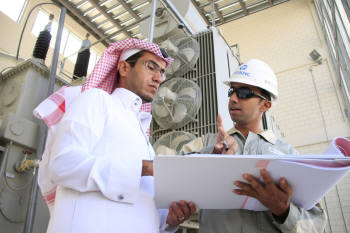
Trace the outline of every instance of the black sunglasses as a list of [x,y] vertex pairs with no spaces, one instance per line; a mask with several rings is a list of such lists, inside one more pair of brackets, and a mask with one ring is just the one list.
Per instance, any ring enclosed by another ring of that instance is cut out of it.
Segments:
[[264,100],[267,100],[267,98],[263,97],[264,96],[258,94],[254,92],[250,89],[246,87],[234,88],[236,87],[230,87],[228,91],[228,97],[230,97],[236,92],[238,98],[242,99],[246,99],[254,97],[256,97],[260,98]]

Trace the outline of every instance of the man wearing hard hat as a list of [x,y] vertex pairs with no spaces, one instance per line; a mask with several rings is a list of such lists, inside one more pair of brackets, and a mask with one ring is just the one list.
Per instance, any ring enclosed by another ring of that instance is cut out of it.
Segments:
[[[233,128],[226,132],[223,127],[221,117],[218,115],[218,134],[208,134],[189,143],[183,147],[182,153],[186,154],[195,152],[219,154],[245,154],[249,155],[266,154],[284,155],[289,154],[297,154],[296,150],[290,145],[278,139],[271,130],[262,130],[262,119],[263,113],[270,109],[275,104],[278,96],[276,75],[267,64],[257,59],[252,59],[238,68],[224,83],[230,87],[228,93],[229,100],[228,105],[229,113],[234,124]],[[326,222],[326,217],[324,212],[319,206],[306,210],[290,202],[293,190],[288,184],[287,180],[282,177],[276,185],[265,169],[261,169],[260,174],[264,181],[264,184],[250,174],[243,174],[244,181],[234,181],[235,188],[233,192],[239,195],[245,195],[259,200],[270,211],[253,211],[237,209],[231,210],[200,210],[200,233],[230,233],[247,232],[251,233],[260,232],[296,232],[300,233],[323,232]]]

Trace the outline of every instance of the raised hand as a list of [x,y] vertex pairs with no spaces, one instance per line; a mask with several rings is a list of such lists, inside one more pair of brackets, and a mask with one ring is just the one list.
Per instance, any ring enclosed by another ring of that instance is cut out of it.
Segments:
[[214,149],[213,153],[216,154],[235,154],[237,150],[238,145],[237,143],[232,136],[229,135],[225,130],[223,126],[221,115],[219,114],[217,119],[218,119],[217,127],[218,129],[217,137],[217,141],[214,147]]

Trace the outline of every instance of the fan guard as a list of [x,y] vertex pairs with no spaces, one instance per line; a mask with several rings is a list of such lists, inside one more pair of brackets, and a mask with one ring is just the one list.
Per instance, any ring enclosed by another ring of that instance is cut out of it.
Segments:
[[198,42],[194,39],[190,37],[180,34],[172,36],[161,44],[161,47],[165,48],[167,52],[174,60],[172,64],[167,68],[166,73],[168,77],[175,76],[181,76],[188,72],[192,70],[196,64],[200,54],[200,48]]
[[174,131],[165,134],[158,139],[153,145],[154,150],[157,155],[175,155],[179,153],[183,146],[196,138],[193,134],[187,132],[181,131]]
[[198,112],[201,105],[201,91],[198,85],[192,81],[182,78],[176,77],[166,81],[160,86],[156,95],[152,103],[152,115],[159,126],[163,129],[176,129],[181,127],[194,120],[196,115]]

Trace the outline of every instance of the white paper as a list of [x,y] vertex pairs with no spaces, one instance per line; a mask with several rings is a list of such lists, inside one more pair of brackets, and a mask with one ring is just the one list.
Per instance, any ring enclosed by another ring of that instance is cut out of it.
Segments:
[[[332,154],[287,156],[283,158],[271,155],[231,156],[209,155],[181,156],[156,156],[154,162],[155,192],[155,200],[158,208],[168,208],[172,202],[181,200],[194,201],[197,207],[201,209],[235,209],[266,210],[266,208],[253,198],[249,198],[245,196],[240,196],[233,193],[231,189],[238,188],[232,183],[236,180],[245,180],[241,177],[243,173],[249,173],[257,177],[261,168],[266,168],[272,177],[277,182],[281,177],[285,177],[293,189],[292,202],[306,209],[312,208],[345,175],[350,169],[350,158],[341,157],[332,151]],[[350,145],[350,141],[346,141],[342,140],[346,145]],[[333,142],[330,147],[338,147]]]

